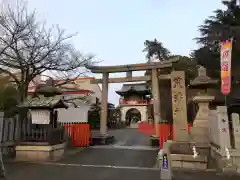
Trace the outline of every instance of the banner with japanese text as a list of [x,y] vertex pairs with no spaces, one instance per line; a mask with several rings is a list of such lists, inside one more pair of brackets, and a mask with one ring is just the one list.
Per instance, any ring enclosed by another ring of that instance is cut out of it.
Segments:
[[223,41],[225,42],[221,42],[221,53],[220,51],[221,57],[221,90],[222,94],[227,95],[231,92],[231,65],[232,47],[232,41]]

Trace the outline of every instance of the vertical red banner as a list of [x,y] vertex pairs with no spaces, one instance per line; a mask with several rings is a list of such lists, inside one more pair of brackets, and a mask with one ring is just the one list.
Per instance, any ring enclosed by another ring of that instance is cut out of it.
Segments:
[[231,65],[232,47],[232,39],[231,41],[227,41],[221,42],[221,50],[220,54],[221,60],[221,90],[222,94],[227,95],[231,92]]

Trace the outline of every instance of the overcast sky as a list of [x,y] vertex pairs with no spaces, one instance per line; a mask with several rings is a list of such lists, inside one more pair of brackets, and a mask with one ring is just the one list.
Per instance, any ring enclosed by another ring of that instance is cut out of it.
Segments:
[[[29,7],[37,10],[39,20],[46,20],[48,24],[58,24],[61,28],[65,29],[70,33],[79,32],[78,36],[74,37],[73,42],[78,49],[85,53],[91,53],[95,54],[98,60],[103,60],[102,65],[112,65],[132,63],[140,63],[145,62],[145,54],[142,52],[144,40],[148,39],[150,40],[156,38],[164,44],[173,54],[187,55],[197,46],[193,38],[198,35],[197,27],[203,22],[206,17],[212,15],[212,11],[218,8],[222,7],[221,0],[131,0],[70,0],[66,1],[60,0],[29,0]],[[109,101],[117,105],[119,96],[114,91],[121,88],[121,84],[111,84],[109,92]],[[124,76],[121,74],[114,74],[114,76]],[[15,0],[4,0],[9,2]]]

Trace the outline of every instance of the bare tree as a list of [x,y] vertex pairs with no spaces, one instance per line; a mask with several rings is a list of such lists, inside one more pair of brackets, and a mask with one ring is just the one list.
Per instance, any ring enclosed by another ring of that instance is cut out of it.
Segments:
[[0,72],[10,76],[16,84],[20,97],[20,102],[24,101],[27,96],[28,85],[35,77],[47,71],[65,74],[74,74],[78,76],[82,73],[76,74],[77,69],[84,66],[88,63],[92,62],[93,57],[88,55],[83,55],[75,49],[69,41],[74,35],[66,35],[64,30],[62,30],[57,26],[53,26],[50,28],[46,28],[45,23],[37,22],[35,11],[30,12],[27,8],[26,3],[22,0],[17,5],[12,7],[8,6],[5,10],[0,12]]

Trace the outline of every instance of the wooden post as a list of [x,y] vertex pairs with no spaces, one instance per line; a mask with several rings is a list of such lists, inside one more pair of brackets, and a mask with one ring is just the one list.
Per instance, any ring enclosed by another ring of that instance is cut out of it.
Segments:
[[160,119],[161,121],[160,106],[160,96],[159,85],[158,74],[158,70],[156,69],[152,69],[152,87],[153,103],[154,119],[155,129],[157,138],[158,136],[159,138],[158,126]]
[[5,179],[5,170],[2,157],[3,156],[2,153],[2,148],[3,150],[2,146],[3,136],[2,138],[4,129],[4,122],[3,124],[4,118],[4,113],[2,112],[0,112],[0,135],[1,133],[0,138],[0,149],[1,147],[0,152],[1,150],[0,155],[0,178],[3,179],[1,178]]
[[128,77],[132,77],[132,71],[128,71],[127,73],[126,71],[126,76]]
[[102,91],[101,108],[100,125],[100,135],[102,136],[106,136],[107,134],[107,124],[108,108],[108,82],[109,74],[107,73],[103,73],[102,78],[103,79],[102,86]]
[[0,143],[2,143],[4,136],[3,138],[4,134],[4,121],[3,123],[4,119],[4,113],[2,112],[0,112]]

